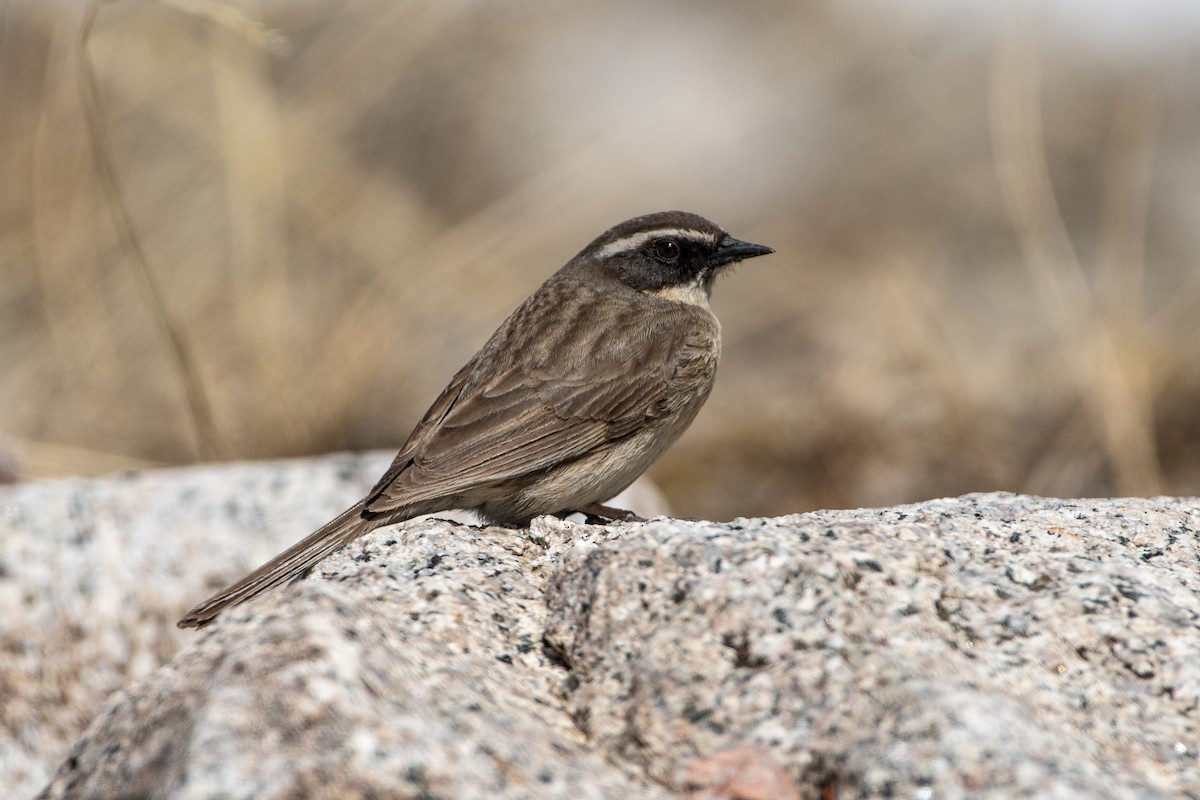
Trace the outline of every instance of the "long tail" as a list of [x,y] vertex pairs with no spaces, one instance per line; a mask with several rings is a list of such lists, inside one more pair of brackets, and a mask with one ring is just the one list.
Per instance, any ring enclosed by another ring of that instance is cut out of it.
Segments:
[[309,570],[319,562],[345,545],[376,527],[386,523],[382,520],[365,519],[360,515],[364,504],[360,502],[276,557],[189,611],[177,624],[181,628],[202,627],[212,622],[224,609],[244,602]]

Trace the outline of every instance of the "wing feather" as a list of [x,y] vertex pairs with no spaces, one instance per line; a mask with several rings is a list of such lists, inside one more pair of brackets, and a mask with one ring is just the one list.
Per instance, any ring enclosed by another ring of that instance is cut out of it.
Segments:
[[[379,515],[438,499],[455,497],[473,489],[537,473],[595,452],[641,430],[649,419],[671,413],[672,397],[689,395],[688,381],[701,379],[692,365],[712,356],[712,333],[703,317],[697,325],[679,324],[679,320],[658,320],[663,324],[619,331],[619,346],[599,346],[589,353],[565,345],[549,359],[517,358],[510,366],[489,379],[480,380],[480,361],[488,362],[486,348],[459,373],[427,413],[368,498],[364,514]],[[597,359],[595,352],[608,353],[609,359]]]

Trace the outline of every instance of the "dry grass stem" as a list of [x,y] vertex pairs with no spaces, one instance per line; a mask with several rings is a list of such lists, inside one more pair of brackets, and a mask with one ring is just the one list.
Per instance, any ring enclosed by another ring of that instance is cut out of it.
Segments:
[[[1122,322],[1133,317],[1140,327],[1141,313],[1136,304],[1141,292],[1121,298],[1119,317],[1098,297],[1077,257],[1056,200],[1046,160],[1042,127],[1037,41],[1029,17],[1014,13],[996,50],[992,90],[992,116],[998,175],[1030,276],[1056,333],[1058,345],[1069,368],[1076,374],[1080,399],[1100,428],[1107,454],[1116,474],[1118,493],[1139,495],[1160,493],[1162,482],[1153,429],[1153,405],[1145,363],[1138,358],[1144,349],[1136,347],[1132,359],[1121,352],[1130,332]],[[1142,233],[1140,225],[1122,225],[1120,237],[1108,239],[1128,256],[1137,255],[1137,243],[1129,244],[1129,236]],[[1136,272],[1141,262],[1134,258],[1120,273],[1124,285],[1141,282]],[[1134,173],[1132,183],[1136,188],[1143,177]],[[1131,214],[1145,209],[1127,208]]]
[[88,45],[102,0],[97,0],[88,4],[79,33],[77,53],[80,97],[98,181],[106,199],[112,222],[125,249],[127,258],[143,294],[143,298],[161,334],[175,372],[184,388],[197,452],[201,458],[220,458],[223,452],[204,383],[186,331],[173,320],[166,303],[165,294],[147,260],[124,204],[116,173],[110,159],[101,116],[99,94],[88,55]]

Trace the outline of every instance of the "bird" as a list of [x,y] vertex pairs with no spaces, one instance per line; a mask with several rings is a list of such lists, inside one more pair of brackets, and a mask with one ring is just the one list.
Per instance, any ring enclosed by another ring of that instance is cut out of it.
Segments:
[[772,248],[736,239],[705,218],[689,212],[667,211],[635,217],[609,228],[566,263],[515,309],[443,390],[407,438],[387,470],[364,498],[287,550],[189,611],[177,624],[180,628],[205,627],[224,610],[280,585],[306,576],[317,563],[369,531],[418,516],[453,509],[474,510],[486,523],[523,528],[535,517],[583,512],[592,520],[638,520],[629,512],[603,505],[634,482],[691,424],[713,387],[721,350],[721,328],[709,304],[714,279],[734,263],[775,252]]

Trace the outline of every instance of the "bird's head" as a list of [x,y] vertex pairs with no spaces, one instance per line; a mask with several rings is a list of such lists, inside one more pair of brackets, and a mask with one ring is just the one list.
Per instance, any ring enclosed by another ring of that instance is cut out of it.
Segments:
[[677,211],[667,211],[633,218],[611,228],[588,245],[576,259],[591,263],[629,287],[646,294],[677,301],[707,306],[713,280],[722,268],[742,260],[775,252],[772,248],[735,239],[714,223],[695,214]]

